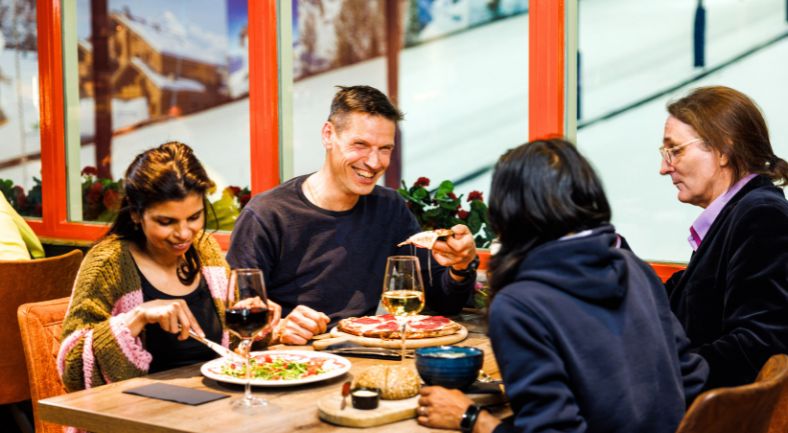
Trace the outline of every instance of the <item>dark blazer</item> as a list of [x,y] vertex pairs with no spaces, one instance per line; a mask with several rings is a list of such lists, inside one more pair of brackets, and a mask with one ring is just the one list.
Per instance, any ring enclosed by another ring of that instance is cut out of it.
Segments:
[[684,327],[694,349],[708,361],[711,371],[706,387],[734,386],[752,382],[763,365],[772,354],[788,353],[788,204],[782,190],[776,187],[764,176],[757,176],[750,181],[729,201],[715,220],[685,270],[675,273],[666,284],[672,309]]

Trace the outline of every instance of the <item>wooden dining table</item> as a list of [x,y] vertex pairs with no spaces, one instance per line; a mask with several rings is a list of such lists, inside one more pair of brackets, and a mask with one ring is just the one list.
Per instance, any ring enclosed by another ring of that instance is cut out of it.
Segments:
[[[255,395],[266,399],[274,406],[273,410],[254,412],[240,411],[231,407],[231,401],[242,396],[243,386],[225,384],[205,377],[201,374],[199,364],[175,369],[41,400],[39,404],[39,413],[43,420],[96,432],[161,433],[180,433],[225,432],[231,433],[260,432],[272,433],[296,431],[306,433],[356,431],[360,429],[333,425],[321,420],[318,415],[317,402],[324,397],[339,394],[343,383],[370,366],[383,364],[414,363],[413,359],[398,361],[358,358],[348,358],[353,365],[346,375],[321,382],[291,387],[268,388],[256,387],[252,390]],[[230,395],[230,397],[196,406],[127,394],[122,391],[153,383],[164,383]],[[477,317],[466,323],[470,335],[457,345],[478,347],[484,350],[483,371],[493,378],[501,378],[488,339],[481,331]],[[446,431],[429,429],[418,424],[414,418],[388,424],[365,428],[365,432],[413,432]],[[274,346],[270,349],[291,349],[312,350],[310,346]]]

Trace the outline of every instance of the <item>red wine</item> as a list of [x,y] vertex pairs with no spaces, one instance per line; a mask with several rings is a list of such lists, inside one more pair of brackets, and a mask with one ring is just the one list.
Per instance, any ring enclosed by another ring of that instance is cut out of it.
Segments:
[[244,308],[230,309],[225,311],[225,321],[228,328],[234,333],[242,338],[250,338],[264,328],[268,324],[269,318],[269,312],[267,308],[258,308]]

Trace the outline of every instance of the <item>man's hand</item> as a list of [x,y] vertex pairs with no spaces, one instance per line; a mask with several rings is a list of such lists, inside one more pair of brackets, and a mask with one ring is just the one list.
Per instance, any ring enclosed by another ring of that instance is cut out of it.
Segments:
[[437,386],[432,386],[428,387],[423,387],[420,392],[421,395],[418,401],[417,416],[418,423],[429,427],[446,429],[459,430],[460,422],[464,413],[473,402],[459,390],[451,390]]
[[[453,235],[443,240],[439,240],[434,244],[432,252],[433,256],[437,262],[443,266],[452,268],[456,270],[462,270],[466,269],[476,256],[475,242],[471,233],[467,226],[460,224],[452,227]],[[459,281],[462,278],[454,278]]]
[[281,343],[293,345],[305,345],[314,335],[326,332],[327,326],[330,320],[326,314],[322,313],[303,305],[298,305],[286,318],[281,321],[279,328],[279,339]]

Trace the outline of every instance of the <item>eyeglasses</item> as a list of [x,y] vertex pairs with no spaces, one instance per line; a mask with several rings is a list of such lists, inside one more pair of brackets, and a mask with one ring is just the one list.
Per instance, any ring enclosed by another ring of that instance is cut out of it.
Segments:
[[677,155],[679,150],[691,144],[698,142],[702,142],[704,140],[701,138],[694,138],[682,144],[676,145],[677,146],[665,147],[664,145],[658,149],[660,152],[662,157],[668,164],[672,164],[673,158]]

